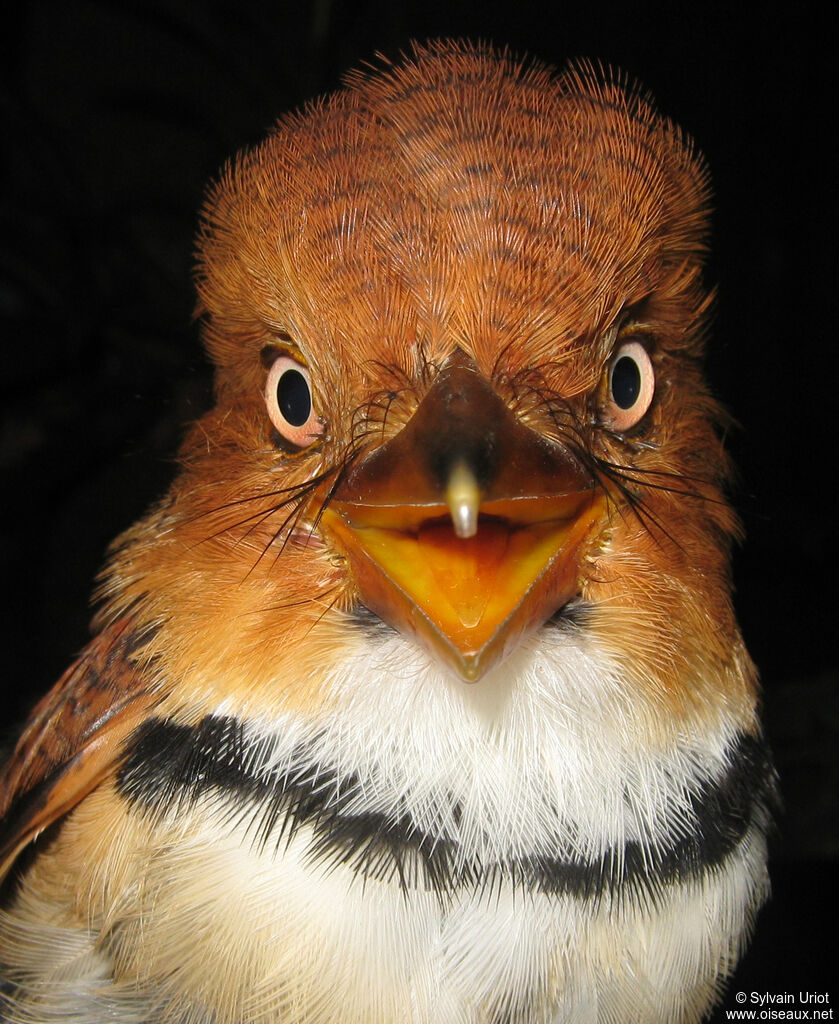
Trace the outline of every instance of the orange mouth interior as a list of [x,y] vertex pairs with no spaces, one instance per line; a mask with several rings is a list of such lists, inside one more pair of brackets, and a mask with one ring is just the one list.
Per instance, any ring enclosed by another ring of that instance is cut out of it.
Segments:
[[474,537],[457,537],[446,505],[368,505],[334,500],[322,522],[349,558],[365,602],[372,610],[396,627],[421,636],[452,662],[465,679],[477,678],[487,667],[576,593],[579,548],[602,509],[592,489],[560,495],[503,499],[482,504]]

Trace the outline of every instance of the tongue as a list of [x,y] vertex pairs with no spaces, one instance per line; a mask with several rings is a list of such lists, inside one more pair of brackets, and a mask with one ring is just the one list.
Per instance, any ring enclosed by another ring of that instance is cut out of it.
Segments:
[[461,624],[467,628],[474,628],[482,618],[489,600],[495,589],[495,583],[499,568],[507,551],[510,535],[509,528],[497,522],[482,520],[476,535],[466,538],[456,537],[450,521],[440,520],[424,523],[419,530],[417,537],[420,552],[429,568],[439,589],[439,593],[447,602]]

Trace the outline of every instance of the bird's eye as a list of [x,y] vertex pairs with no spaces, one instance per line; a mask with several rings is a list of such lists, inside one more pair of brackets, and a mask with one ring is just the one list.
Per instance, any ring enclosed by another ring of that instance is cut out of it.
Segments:
[[282,438],[296,448],[301,449],[309,446],[323,434],[323,424],[315,412],[309,372],[306,367],[289,356],[281,355],[276,358],[270,367],[265,388],[265,397],[268,413],[272,423]]
[[654,370],[647,351],[640,342],[630,341],[619,346],[610,362],[607,372],[606,391],[602,412],[602,421],[607,427],[618,432],[626,431],[637,424],[648,410],[654,394]]

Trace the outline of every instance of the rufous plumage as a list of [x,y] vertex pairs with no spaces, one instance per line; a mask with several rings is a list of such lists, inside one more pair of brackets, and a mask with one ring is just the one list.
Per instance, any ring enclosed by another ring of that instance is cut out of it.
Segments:
[[709,193],[706,167],[686,137],[620,76],[579,63],[560,74],[488,47],[441,42],[349,79],[340,92],[280,121],[264,143],[230,163],[208,197],[200,233],[197,281],[206,347],[216,367],[216,406],[189,429],[170,493],[116,542],[100,590],[94,640],[36,709],[2,777],[4,903],[0,912],[0,1021],[24,1024],[679,1024],[702,1021],[720,996],[767,892],[766,843],[774,780],[758,719],[756,678],[732,610],[728,552],[739,527],[725,495],[730,468],[718,434],[722,415],[703,378],[702,358],[710,296],[703,279]]

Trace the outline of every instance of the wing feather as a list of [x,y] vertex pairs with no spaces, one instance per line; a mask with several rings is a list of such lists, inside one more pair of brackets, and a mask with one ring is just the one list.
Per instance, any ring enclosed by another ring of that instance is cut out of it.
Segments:
[[162,696],[145,659],[137,656],[150,635],[150,630],[139,628],[131,616],[122,617],[100,633],[35,708],[28,725],[0,778],[0,880],[5,876],[24,847],[76,805],[119,765],[127,740]]

